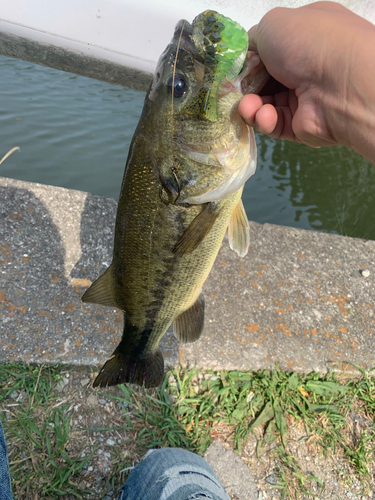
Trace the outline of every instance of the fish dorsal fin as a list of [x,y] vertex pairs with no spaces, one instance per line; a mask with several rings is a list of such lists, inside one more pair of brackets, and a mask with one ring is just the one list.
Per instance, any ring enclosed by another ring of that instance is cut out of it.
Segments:
[[236,252],[240,257],[244,257],[247,254],[250,242],[249,225],[246,213],[243,204],[242,200],[240,200],[230,219],[228,229],[228,236],[230,248]]
[[204,324],[204,314],[205,300],[203,294],[201,293],[196,301],[192,306],[177,317],[173,324],[173,330],[174,334],[179,341],[183,343],[189,343],[198,340],[203,330]]
[[82,297],[82,301],[85,302],[100,304],[104,306],[118,307],[115,297],[114,287],[114,283],[112,270],[112,266],[110,266],[103,275],[98,278],[86,291]]
[[199,245],[212,228],[219,214],[220,210],[215,202],[211,202],[206,204],[205,204],[201,212],[195,217],[186,230],[177,242],[173,251],[176,256],[181,256],[193,252]]

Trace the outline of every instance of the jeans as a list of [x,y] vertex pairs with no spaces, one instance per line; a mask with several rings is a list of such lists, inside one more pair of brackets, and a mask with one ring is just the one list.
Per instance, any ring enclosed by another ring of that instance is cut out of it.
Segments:
[[230,499],[211,468],[203,458],[188,451],[176,448],[165,448],[156,450],[150,450],[132,472],[120,493],[118,500],[197,500],[201,499],[216,500],[228,500]]
[[0,418],[0,500],[12,500],[13,498],[11,490],[10,477],[9,471],[7,450],[6,445],[5,438]]
[[[201,457],[183,449],[173,448],[165,448],[156,450],[150,450],[132,472],[120,493],[119,500],[197,500],[201,499],[216,500],[230,500],[227,494],[207,462]],[[6,443],[0,419],[0,500],[13,500],[11,489]]]

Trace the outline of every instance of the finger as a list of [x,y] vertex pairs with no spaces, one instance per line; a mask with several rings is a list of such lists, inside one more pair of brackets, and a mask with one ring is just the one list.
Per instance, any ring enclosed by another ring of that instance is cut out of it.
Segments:
[[273,134],[277,130],[279,119],[278,113],[275,107],[271,104],[264,104],[255,115],[254,124],[255,128],[261,132],[268,135],[275,137]]
[[240,102],[238,108],[240,114],[245,121],[247,123],[251,126],[255,126],[255,115],[263,105],[263,98],[257,95],[253,94],[248,94],[243,97]]
[[296,112],[297,112],[298,106],[298,99],[295,93],[295,90],[289,90],[289,106],[291,110],[291,111],[293,118]]
[[270,104],[275,105],[275,101],[274,96],[270,95],[265,95],[267,96],[260,96],[263,102],[263,104]]
[[289,106],[278,106],[276,108],[277,118],[277,122],[275,127],[273,131],[269,135],[274,138],[287,139],[285,140],[295,141],[296,139],[293,129],[292,124],[292,114]]
[[241,100],[239,104],[239,111],[242,117],[249,125],[254,126],[255,121],[255,115],[261,107],[265,104],[270,104],[275,105],[275,101],[273,96],[259,96],[255,94],[249,94],[244,96]]
[[257,52],[258,31],[258,25],[254,25],[248,32],[249,42],[249,50]]
[[277,94],[276,93],[274,97],[275,101],[275,105],[280,107],[285,106],[289,106],[289,91],[285,91]]

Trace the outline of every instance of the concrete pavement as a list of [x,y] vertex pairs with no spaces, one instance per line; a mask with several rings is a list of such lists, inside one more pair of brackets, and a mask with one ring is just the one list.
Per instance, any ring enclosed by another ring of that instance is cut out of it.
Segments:
[[[197,343],[181,346],[169,331],[161,343],[167,365],[197,366],[207,369],[255,370],[273,367],[277,362],[282,369],[307,372],[348,369],[347,361],[367,368],[374,367],[375,312],[375,242],[273,225],[250,222],[251,245],[247,256],[241,260],[224,242],[204,289],[206,300],[206,322],[202,337]],[[120,340],[122,329],[122,313],[111,308],[80,302],[81,294],[111,263],[116,201],[82,192],[9,179],[0,178],[1,203],[0,230],[0,303],[2,322],[0,342],[0,360],[83,365],[99,365],[105,361]]]

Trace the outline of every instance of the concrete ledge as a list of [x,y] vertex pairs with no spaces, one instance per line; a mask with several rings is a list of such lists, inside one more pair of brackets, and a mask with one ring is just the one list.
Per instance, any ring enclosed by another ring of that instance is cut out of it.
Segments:
[[[0,54],[6,56],[57,69],[79,75],[104,81],[114,85],[118,85],[146,92],[150,85],[154,68],[154,64],[148,61],[142,61],[143,64],[149,66],[149,72],[143,71],[135,67],[132,67],[128,64],[133,60],[123,56],[123,64],[99,56],[99,54],[94,55],[90,55],[82,51],[70,49],[65,46],[57,46],[50,43],[45,43],[21,36],[1,31],[1,20],[0,23]],[[86,50],[88,47],[84,45],[81,49]],[[55,39],[52,35],[50,39]]]
[[[347,361],[368,368],[375,366],[375,242],[279,226],[250,222],[251,244],[249,254],[242,260],[224,242],[204,289],[207,307],[206,325],[202,338],[196,343],[180,347],[170,331],[163,339],[162,346],[167,365],[197,366],[202,368],[252,370],[273,367],[277,362],[282,369],[304,371],[347,370]],[[113,309],[81,303],[80,298],[87,286],[105,270],[111,260],[116,201],[82,192],[9,179],[0,178],[0,312],[1,318],[0,361],[97,365],[105,361],[120,340],[122,329],[122,313]],[[370,270],[368,278],[362,275],[362,269]]]

